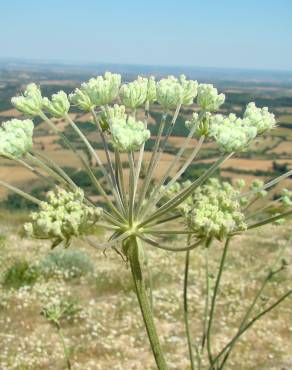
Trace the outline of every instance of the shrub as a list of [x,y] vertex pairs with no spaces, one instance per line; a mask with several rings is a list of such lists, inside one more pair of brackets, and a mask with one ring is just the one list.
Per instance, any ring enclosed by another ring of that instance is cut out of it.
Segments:
[[27,285],[31,285],[35,283],[39,276],[39,272],[37,268],[31,265],[25,260],[19,260],[14,262],[14,264],[5,271],[4,276],[2,283],[4,287],[18,289],[23,286]]

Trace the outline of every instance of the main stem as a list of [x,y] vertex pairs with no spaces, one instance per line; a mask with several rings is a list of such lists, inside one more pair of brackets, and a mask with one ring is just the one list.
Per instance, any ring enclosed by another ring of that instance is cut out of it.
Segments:
[[158,370],[167,370],[167,366],[164,357],[154,323],[153,316],[150,304],[148,298],[142,271],[140,258],[140,254],[143,248],[142,244],[137,237],[131,237],[128,242],[128,255],[130,263],[132,274],[133,279],[138,300],[151,347],[156,363]]

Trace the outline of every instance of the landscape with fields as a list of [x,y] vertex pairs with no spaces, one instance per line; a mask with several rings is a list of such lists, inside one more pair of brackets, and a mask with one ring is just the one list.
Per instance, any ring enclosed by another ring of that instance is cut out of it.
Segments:
[[[54,326],[43,313],[52,305],[63,308],[61,323],[66,345],[69,349],[73,369],[91,370],[116,369],[140,370],[143,362],[143,369],[155,369],[130,275],[129,266],[114,250],[96,251],[85,243],[76,239],[66,251],[60,246],[53,250],[46,241],[23,239],[20,234],[21,226],[35,207],[32,203],[0,186],[0,370],[60,370],[66,368],[62,344]],[[222,165],[216,176],[232,183],[239,178],[244,179],[247,187],[255,178],[266,182],[292,169],[292,74],[252,71],[239,71],[178,69],[116,66],[125,81],[131,81],[136,74],[162,76],[182,73],[201,82],[213,83],[226,97],[226,103],[222,105],[219,112],[225,114],[232,112],[241,115],[247,103],[253,101],[260,107],[267,106],[276,116],[277,126],[271,133],[256,140],[248,151],[237,154]],[[223,277],[217,312],[215,351],[219,350],[235,331],[235,327],[274,260],[282,249],[287,266],[281,274],[270,281],[257,309],[284,293],[291,283],[292,237],[291,218],[283,224],[267,225],[237,236],[234,240]],[[184,332],[182,296],[184,253],[175,253],[146,248],[147,262],[144,270],[151,271],[153,290],[153,312],[160,329],[161,339],[171,369],[183,370],[189,369]],[[291,300],[288,300],[264,318],[265,326],[259,322],[239,341],[237,350],[232,354],[228,368],[232,370],[255,370],[262,369],[287,370],[292,369],[291,345],[292,341]],[[16,63],[2,63],[0,67],[0,123],[22,115],[11,104],[9,99],[24,90],[27,84],[33,81],[40,85],[44,95],[48,96],[61,90],[69,93],[82,82],[113,67],[97,66],[35,65]],[[34,148],[40,155],[44,153],[60,165],[76,184],[86,190],[93,202],[102,204],[102,197],[92,186],[89,178],[72,152],[67,149],[58,136],[49,129],[46,122],[35,118]],[[193,338],[198,341],[204,307],[204,250],[196,249],[191,253],[189,305]],[[42,199],[51,188],[19,162],[0,158],[0,179]],[[194,105],[183,108],[164,153],[154,175],[154,183],[167,169],[188,133],[185,123],[198,108]],[[196,159],[182,176],[182,180],[195,180],[218,158],[218,149],[215,143],[206,141]],[[102,160],[106,162],[105,153],[90,113],[83,113],[73,106],[71,117],[96,150]],[[78,150],[91,165],[97,177],[102,177],[97,164],[73,129],[62,119],[55,119],[56,126],[77,146]],[[146,144],[145,162],[142,167],[141,182],[143,178],[143,170],[150,158],[162,113],[159,104],[151,106],[149,117],[150,138]],[[212,286],[216,274],[220,253],[220,243],[216,242],[212,248],[209,269]],[[292,190],[292,176],[273,187],[268,195],[272,200],[283,187]],[[127,155],[121,155],[126,181],[130,172]],[[179,246],[184,243],[183,237],[164,237],[164,243],[171,241]],[[190,142],[185,154],[189,154],[198,141],[194,138]],[[98,229],[100,240],[105,241],[109,233]],[[169,227],[176,228],[176,220]],[[173,170],[179,170],[181,162]]]

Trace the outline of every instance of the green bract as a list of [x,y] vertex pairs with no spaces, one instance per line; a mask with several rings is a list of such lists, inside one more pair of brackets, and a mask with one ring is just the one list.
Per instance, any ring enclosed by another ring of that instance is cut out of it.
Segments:
[[40,113],[42,109],[43,101],[40,89],[39,88],[36,84],[32,83],[27,86],[27,87],[23,95],[24,96],[13,97],[11,100],[12,104],[20,111],[27,115],[31,116],[35,116],[39,114]]
[[31,213],[31,222],[24,224],[24,230],[27,236],[39,239],[48,239],[52,241],[52,248],[63,242],[67,246],[69,245],[73,237],[78,237],[92,233],[94,225],[100,218],[102,214],[102,209],[90,207],[84,204],[84,192],[80,189],[73,193],[57,187],[57,189],[48,193],[48,201],[40,203],[40,211]]
[[225,95],[223,94],[218,94],[218,90],[215,88],[210,84],[199,84],[198,89],[198,93],[197,102],[198,104],[203,110],[212,112],[218,110],[220,106],[224,103],[225,99]]
[[148,80],[149,79],[138,76],[137,80],[134,80],[134,81],[127,84],[122,85],[120,89],[120,97],[123,104],[127,107],[134,109],[144,104],[147,99],[148,87]]
[[136,121],[130,115],[127,120],[123,119],[118,119],[116,118],[111,120],[111,132],[113,140],[113,144],[118,150],[123,151],[128,151],[135,150],[139,149],[144,142],[149,139],[150,135],[150,131],[144,128],[144,123],[140,121]]
[[258,134],[261,134],[275,127],[276,123],[274,114],[273,114],[269,112],[267,107],[260,108],[256,107],[255,103],[254,102],[250,102],[247,106],[245,111],[244,114],[244,118],[245,118],[249,119],[250,125],[254,127],[256,127]]
[[68,99],[67,94],[63,91],[61,91],[56,94],[52,94],[51,102],[47,97],[43,98],[43,106],[53,117],[60,118],[64,117],[68,112],[70,107],[70,103]]
[[12,120],[4,122],[0,130],[0,156],[8,157],[19,158],[26,154],[32,147],[33,143],[32,140],[33,130],[34,126],[32,121],[28,119],[24,120],[12,119]]

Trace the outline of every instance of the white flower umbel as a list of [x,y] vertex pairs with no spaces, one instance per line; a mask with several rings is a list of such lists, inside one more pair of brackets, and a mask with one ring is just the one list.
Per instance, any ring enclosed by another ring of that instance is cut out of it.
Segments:
[[249,121],[251,126],[255,127],[257,130],[258,134],[262,134],[272,129],[276,126],[276,122],[274,114],[269,112],[267,107],[260,108],[256,107],[255,103],[254,102],[250,102],[247,106],[245,111],[244,114],[244,118],[247,118]]
[[201,117],[196,111],[192,116],[191,120],[186,121],[185,124],[186,126],[190,131],[194,128],[195,129],[194,134],[197,138],[199,138],[203,136],[208,137],[209,135],[210,127],[211,113],[209,112],[204,113]]
[[198,93],[197,102],[201,109],[205,110],[210,112],[217,111],[224,102],[225,100],[225,95],[223,94],[218,94],[218,90],[211,84],[199,84],[198,89]]
[[140,76],[138,76],[138,78],[132,82],[131,82],[127,84],[123,84],[120,89],[120,97],[123,104],[127,107],[133,109],[135,109],[141,106],[146,102],[148,90],[148,79]]
[[72,103],[78,106],[81,110],[89,111],[95,108],[93,107],[106,105],[112,103],[114,99],[116,99],[118,95],[121,82],[121,76],[118,74],[113,74],[109,72],[105,72],[104,76],[97,76],[96,78],[92,78],[87,82],[81,84],[80,88],[76,89],[74,93],[69,96]]
[[231,114],[227,116],[217,114],[211,118],[210,132],[209,136],[213,138],[217,143],[221,149],[223,151],[227,153],[236,152],[240,152],[246,150],[250,144],[257,134],[257,129],[250,125],[249,119],[244,119],[238,118],[235,114]]
[[176,108],[178,105],[182,103],[183,92],[183,88],[178,79],[173,76],[168,76],[168,78],[161,79],[157,84],[157,100],[162,107],[163,107],[165,111],[167,111],[172,108]]
[[120,120],[127,120],[126,107],[123,105],[114,104],[114,106],[105,108],[106,107],[102,107],[101,112],[99,116],[99,121],[102,129],[105,130],[109,130],[110,126],[110,122],[115,119]]
[[153,103],[157,98],[157,90],[155,78],[154,76],[150,76],[148,79],[147,94],[147,95],[146,99],[148,103]]
[[69,192],[58,187],[56,190],[48,193],[48,201],[40,203],[40,211],[31,213],[31,222],[24,224],[24,230],[27,236],[39,239],[48,239],[52,241],[53,248],[62,242],[68,247],[72,238],[90,234],[93,230],[94,225],[100,218],[102,214],[102,208],[90,207],[84,204],[84,192],[80,189],[76,190],[76,192]]
[[48,111],[53,117],[60,118],[65,117],[68,112],[70,107],[70,103],[68,99],[67,94],[63,91],[53,94],[51,100],[50,101],[47,97],[43,98],[43,105],[44,109]]
[[40,89],[35,83],[30,83],[27,87],[23,95],[21,96],[13,97],[11,100],[12,104],[20,111],[25,114],[31,116],[38,116],[42,109],[43,101]]
[[189,214],[188,219],[197,237],[202,239],[211,238],[222,240],[232,233],[246,230],[247,227],[244,220],[245,218],[242,212],[240,203],[237,199],[239,192],[234,189],[229,183],[225,182],[221,183],[216,179],[210,179],[207,183],[196,190],[193,195],[193,211]]
[[111,132],[113,140],[113,144],[118,150],[123,151],[132,151],[137,150],[141,147],[144,142],[150,138],[150,131],[144,128],[144,123],[140,121],[136,121],[133,117],[129,116],[127,120],[123,119],[113,119],[111,122]]
[[198,82],[193,80],[187,80],[185,76],[186,75],[181,75],[180,78],[180,82],[182,86],[182,104],[185,105],[189,105],[193,104],[194,100],[194,99],[197,95],[198,91]]
[[26,154],[32,147],[33,143],[32,140],[34,124],[30,119],[24,120],[12,119],[12,120],[4,122],[0,130],[0,156],[16,158],[19,158]]

